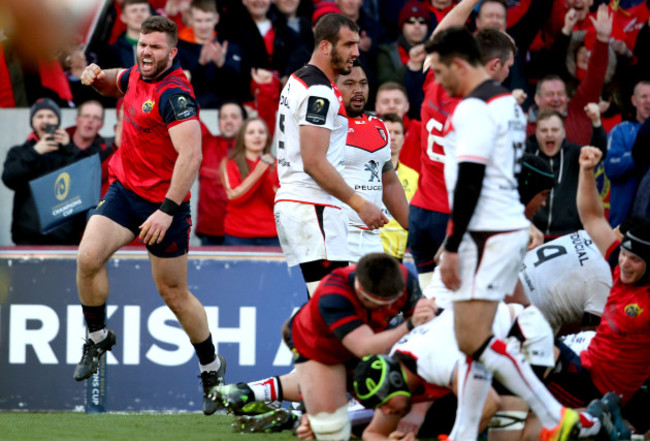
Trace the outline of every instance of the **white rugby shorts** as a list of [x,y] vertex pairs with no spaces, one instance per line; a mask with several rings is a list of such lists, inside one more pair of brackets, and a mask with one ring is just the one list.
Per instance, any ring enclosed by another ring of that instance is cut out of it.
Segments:
[[[529,241],[529,229],[493,233],[481,240],[481,233],[466,232],[459,247],[459,275],[461,282],[460,288],[452,294],[452,301],[463,301],[479,299],[493,301],[502,301],[506,295],[512,294],[516,284],[521,266]],[[444,259],[444,252],[441,258]]]
[[274,208],[274,214],[279,240],[289,266],[320,260],[341,261],[350,261],[347,239],[347,217],[341,209],[335,207],[288,201],[276,201]]
[[579,355],[583,351],[587,349],[596,332],[592,330],[587,331],[581,331],[581,332],[560,337],[561,341],[574,352]]
[[348,246],[350,254],[350,261],[356,263],[366,254],[376,252],[382,253],[384,252],[382,240],[378,230],[368,230],[356,227],[357,226],[349,226],[348,233]]

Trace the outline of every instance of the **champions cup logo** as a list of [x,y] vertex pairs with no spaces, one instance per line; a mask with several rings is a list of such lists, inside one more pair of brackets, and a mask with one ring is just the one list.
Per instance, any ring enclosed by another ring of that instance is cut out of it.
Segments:
[[322,99],[319,99],[315,101],[313,105],[312,110],[315,113],[320,113],[322,110],[325,103],[324,102]]
[[62,172],[57,178],[54,184],[54,193],[57,200],[62,201],[67,197],[70,187],[70,175],[66,172]]
[[150,113],[153,108],[155,103],[153,100],[148,100],[142,104],[142,111],[146,113]]
[[640,308],[638,304],[630,304],[625,306],[624,310],[626,315],[630,317],[636,317],[642,314],[644,310]]

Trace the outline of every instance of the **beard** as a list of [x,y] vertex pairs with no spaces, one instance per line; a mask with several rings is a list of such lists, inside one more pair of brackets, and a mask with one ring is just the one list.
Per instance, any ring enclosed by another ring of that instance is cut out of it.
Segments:
[[350,104],[345,106],[347,116],[351,118],[357,118],[363,115],[365,108],[366,102],[365,97],[363,103],[360,107],[359,105],[355,105],[351,102]]
[[143,79],[154,79],[158,77],[162,73],[167,70],[168,66],[168,56],[160,60],[154,60],[153,65],[153,69],[150,73],[144,74],[142,72],[142,59],[145,58],[139,56],[137,62],[138,60],[138,66],[140,70]]
[[339,53],[334,46],[330,55],[330,62],[334,69],[340,74],[347,75],[351,73],[351,69],[348,65],[347,61],[339,54]]

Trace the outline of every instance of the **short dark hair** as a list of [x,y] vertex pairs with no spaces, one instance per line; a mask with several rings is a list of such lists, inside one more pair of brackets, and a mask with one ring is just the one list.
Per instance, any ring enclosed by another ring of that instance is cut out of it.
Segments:
[[460,58],[466,61],[471,65],[476,67],[481,66],[481,58],[476,40],[472,34],[464,27],[452,27],[442,31],[425,44],[425,48],[428,53],[437,53],[442,63],[449,66],[454,58]]
[[176,47],[178,42],[178,33],[176,24],[168,18],[154,15],[149,17],[142,23],[141,32],[143,34],[147,34],[157,32],[161,32],[167,34],[168,41],[171,48]]
[[494,58],[498,58],[501,64],[505,64],[512,53],[513,56],[517,51],[517,47],[511,37],[499,30],[494,28],[484,28],[477,32],[475,37],[483,66],[484,65]]
[[329,13],[319,19],[314,30],[315,47],[318,47],[321,41],[327,41],[334,45],[336,45],[339,39],[339,33],[341,28],[348,27],[351,31],[359,33],[359,29],[356,23],[349,18],[341,14],[335,13]]
[[383,122],[388,122],[399,123],[402,127],[404,130],[404,122],[402,118],[398,115],[395,113],[389,113],[387,114],[381,115],[381,120],[385,121]]
[[399,262],[393,257],[384,253],[369,253],[361,258],[357,265],[355,273],[357,279],[363,289],[378,297],[387,298],[393,298],[403,291],[406,285]]
[[219,107],[218,119],[220,119],[221,114],[221,110],[224,106],[229,105],[233,105],[237,106],[240,110],[242,115],[242,119],[245,120],[249,117],[245,108],[240,102],[234,101],[224,101]]
[[216,4],[214,0],[192,0],[189,7],[191,9],[196,9],[200,10],[204,12],[217,13],[217,9]]
[[484,0],[480,2],[480,3],[477,11],[480,16],[480,14],[483,6],[488,3],[497,3],[503,6],[506,13],[507,14],[508,9],[508,5],[506,0]]
[[145,4],[149,5],[149,1],[147,0],[124,0],[124,1],[122,5],[123,10],[127,5],[136,4]]
[[554,74],[548,74],[539,80],[536,87],[536,95],[540,95],[541,93],[541,89],[543,85],[543,83],[551,81],[560,81],[564,84],[566,84],[562,78],[558,75]]
[[399,90],[404,94],[408,101],[408,94],[406,88],[401,84],[393,81],[389,81],[382,84],[378,87],[376,95],[377,95],[382,91],[395,90]]
[[102,121],[104,121],[105,114],[105,110],[104,107],[101,102],[97,101],[99,100],[90,99],[85,101],[78,106],[77,111],[77,116],[80,116],[85,106],[91,104],[97,105],[102,108]]
[[549,119],[554,116],[559,118],[562,123],[563,127],[564,125],[565,118],[562,114],[556,110],[552,109],[544,109],[546,110],[541,110],[538,114],[536,119],[537,123],[544,120]]

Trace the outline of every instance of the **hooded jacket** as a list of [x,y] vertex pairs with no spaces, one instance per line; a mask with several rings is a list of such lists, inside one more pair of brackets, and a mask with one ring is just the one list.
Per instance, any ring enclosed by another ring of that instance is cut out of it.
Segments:
[[[576,203],[579,169],[579,157],[582,146],[568,142],[564,139],[558,153],[551,157],[547,156],[540,148],[534,133],[527,139],[526,151],[539,156],[546,160],[553,170],[555,182],[547,201],[546,206],[541,208],[537,215],[533,218],[533,222],[544,234],[546,239],[551,239],[583,228],[579,218]],[[590,145],[599,148],[605,157],[607,143],[606,134],[602,126],[593,129]]]

